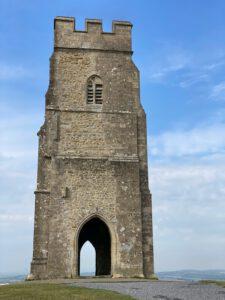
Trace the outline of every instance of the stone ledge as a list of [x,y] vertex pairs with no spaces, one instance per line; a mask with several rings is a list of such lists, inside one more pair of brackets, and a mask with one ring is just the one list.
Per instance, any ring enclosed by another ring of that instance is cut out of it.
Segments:
[[42,193],[43,194],[50,194],[50,191],[46,190],[38,190],[34,191],[34,194]]
[[109,110],[107,111],[96,109],[97,110],[89,109],[90,110],[86,109],[81,110],[77,109],[60,109],[59,107],[51,105],[47,105],[49,106],[46,106],[46,110],[50,110],[62,112],[69,112],[86,113],[94,113],[111,114],[137,114],[136,112],[128,111],[111,111]]
[[93,160],[103,160],[113,162],[133,162],[138,163],[139,161],[139,160],[138,156],[134,156],[120,157],[100,157],[84,156],[66,155],[56,155],[55,158],[58,159],[73,159],[88,160],[86,159]]
[[[70,47],[70,48],[59,46],[54,46],[54,50],[57,51],[57,50],[62,51],[72,51],[76,50],[83,51],[92,51],[103,52],[118,53],[122,53],[126,54],[133,55],[133,51],[129,50],[125,50],[109,49],[93,48],[86,48]],[[105,32],[104,34],[106,34]]]

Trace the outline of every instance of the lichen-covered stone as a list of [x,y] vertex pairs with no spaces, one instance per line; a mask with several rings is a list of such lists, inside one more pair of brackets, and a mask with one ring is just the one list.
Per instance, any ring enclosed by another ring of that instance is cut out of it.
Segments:
[[[105,263],[111,263],[109,274],[115,277],[150,277],[153,273],[153,247],[151,197],[148,185],[147,147],[146,136],[146,123],[145,114],[139,99],[139,73],[131,58],[131,31],[132,25],[128,22],[113,22],[113,33],[103,33],[100,20],[86,20],[86,31],[75,31],[73,18],[57,17],[54,24],[55,37],[54,52],[50,61],[50,82],[46,97],[45,122],[38,133],[39,144],[38,174],[35,207],[34,245],[31,269],[32,278],[39,279],[79,276],[79,254],[82,244],[91,232],[95,235],[102,230],[102,234],[108,230],[110,250],[105,257]],[[87,81],[93,74],[102,80],[102,104],[87,103]],[[104,259],[100,262],[105,240],[92,238],[98,258],[97,264],[104,265]],[[102,221],[92,221],[92,226],[103,226],[91,231],[87,228],[86,235],[79,239],[83,226],[95,218]],[[102,274],[99,268],[97,274]],[[104,228],[103,222],[108,229]]]

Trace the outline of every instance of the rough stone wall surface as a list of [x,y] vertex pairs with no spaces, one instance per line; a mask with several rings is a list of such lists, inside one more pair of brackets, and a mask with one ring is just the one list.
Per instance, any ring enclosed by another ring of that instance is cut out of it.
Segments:
[[[35,279],[44,278],[74,277],[78,275],[78,238],[81,227],[93,217],[98,217],[108,226],[111,238],[111,275],[115,277],[151,276],[153,272],[153,250],[151,196],[148,185],[146,126],[145,114],[139,100],[139,73],[131,58],[131,31],[132,25],[128,22],[113,22],[113,33],[103,33],[101,22],[97,20],[86,20],[86,31],[81,32],[74,30],[74,18],[57,17],[54,23],[55,39],[54,52],[50,60],[50,82],[46,97],[46,105],[45,122],[39,132],[39,151],[35,214],[33,260],[31,266],[31,272]],[[102,104],[87,103],[87,82],[91,75],[96,75],[102,79]]]

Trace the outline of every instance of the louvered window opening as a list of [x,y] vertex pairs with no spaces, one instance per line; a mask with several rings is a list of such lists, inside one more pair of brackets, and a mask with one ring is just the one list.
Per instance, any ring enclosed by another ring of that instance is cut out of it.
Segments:
[[94,100],[93,85],[94,84],[90,83],[88,85],[88,90],[87,103],[93,103]]
[[102,96],[103,86],[100,82],[100,78],[98,77],[93,77],[88,81],[87,90],[87,103],[90,104],[102,104],[103,101]]

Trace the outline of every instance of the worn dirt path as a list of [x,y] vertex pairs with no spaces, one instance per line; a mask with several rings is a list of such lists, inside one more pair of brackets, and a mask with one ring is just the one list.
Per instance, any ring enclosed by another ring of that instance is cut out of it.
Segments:
[[225,289],[212,284],[206,285],[197,282],[177,281],[145,281],[139,280],[131,281],[133,280],[119,281],[120,280],[115,281],[111,280],[103,282],[97,279],[94,281],[86,279],[87,280],[77,281],[71,284],[75,286],[80,286],[90,288],[101,289],[105,289],[120,292],[118,293],[126,294],[131,296],[135,299],[146,300],[208,300],[225,300]]

